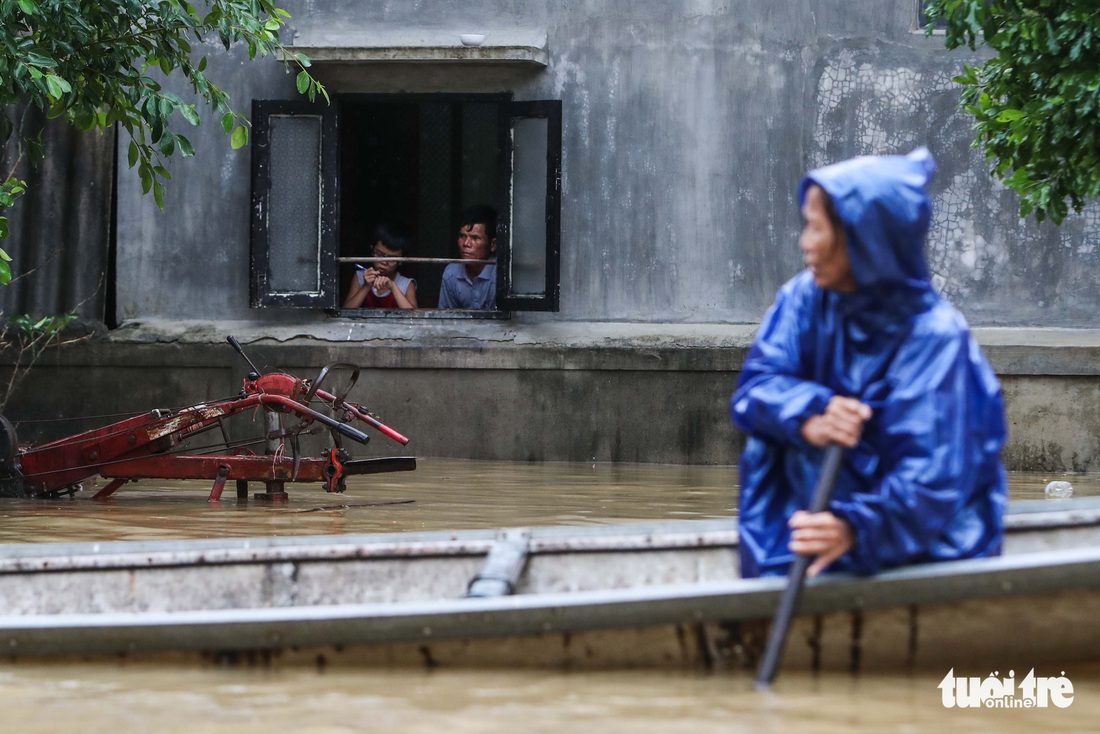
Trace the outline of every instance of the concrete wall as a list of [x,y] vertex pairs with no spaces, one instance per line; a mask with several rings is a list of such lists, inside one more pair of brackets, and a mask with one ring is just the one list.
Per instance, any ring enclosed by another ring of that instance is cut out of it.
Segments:
[[[914,32],[917,2],[766,0],[661,0],[546,2],[531,0],[481,0],[459,4],[446,0],[299,0],[287,3],[299,41],[338,32],[362,38],[403,29],[433,31],[546,31],[549,61],[544,71],[464,63],[318,65],[313,68],[335,94],[350,91],[509,91],[518,99],[561,98],[564,110],[561,311],[554,319],[566,321],[756,322],[778,285],[798,271],[796,185],[806,169],[857,154],[903,152],[927,144],[941,162],[935,189],[936,216],[928,250],[938,285],[975,324],[1096,327],[1100,303],[1100,208],[1072,218],[1061,229],[1018,220],[1016,196],[991,182],[980,154],[970,150],[970,121],[956,110],[957,93],[951,79],[972,56],[944,51],[941,38]],[[233,152],[215,120],[190,134],[199,152],[193,160],[175,161],[165,213],[139,193],[136,176],[120,175],[118,311],[119,320],[225,318],[322,323],[324,315],[256,313],[247,307],[249,151]],[[247,112],[253,98],[294,98],[294,82],[276,62],[246,63],[241,49],[227,55],[214,49],[210,75],[224,82],[237,108]],[[516,314],[517,327],[533,320]]]
[[[280,369],[312,378],[326,361],[343,361],[363,366],[359,385],[351,396],[412,441],[404,448],[368,428],[373,439],[367,447],[349,446],[356,457],[397,455],[542,461],[585,461],[729,465],[737,461],[744,438],[728,421],[728,400],[752,336],[752,327],[697,325],[656,330],[646,325],[605,324],[578,329],[557,325],[536,327],[531,334],[505,341],[448,337],[415,340],[371,339],[364,324],[344,343],[292,335],[290,331],[245,324],[212,323],[174,331],[166,343],[164,329],[123,328],[102,339],[74,344],[45,355],[4,410],[24,442],[40,443],[118,420],[118,414],[178,407],[235,395],[249,367],[224,341],[225,328],[236,334],[260,370]],[[980,329],[977,335],[1005,387],[1010,439],[1003,456],[1009,469],[1052,473],[1100,470],[1100,331]],[[257,426],[234,426],[233,438],[257,434]],[[305,443],[306,449],[318,449],[326,435]],[[0,380],[6,380],[8,365],[0,360]]]

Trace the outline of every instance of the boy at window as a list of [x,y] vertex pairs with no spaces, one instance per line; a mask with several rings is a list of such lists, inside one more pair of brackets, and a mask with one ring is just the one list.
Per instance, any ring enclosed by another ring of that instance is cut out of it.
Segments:
[[[485,205],[476,205],[464,211],[459,227],[458,244],[461,260],[472,261],[468,264],[450,263],[443,273],[438,308],[495,310],[496,306],[496,266],[495,261],[497,213],[492,207]],[[494,260],[490,263],[480,262],[487,260]]]
[[[343,308],[417,309],[416,281],[397,272],[397,262],[389,260],[373,263],[370,267],[356,266],[356,278],[344,303]],[[407,245],[407,237],[398,231],[385,225],[378,225],[370,239],[375,243],[371,255],[376,258],[400,258]]]

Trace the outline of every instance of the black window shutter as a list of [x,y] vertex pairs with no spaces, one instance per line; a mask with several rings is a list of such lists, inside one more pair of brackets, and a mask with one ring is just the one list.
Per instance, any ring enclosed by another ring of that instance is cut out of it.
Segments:
[[337,305],[337,264],[339,225],[337,186],[338,159],[337,112],[334,106],[314,104],[304,100],[253,101],[252,166],[251,278],[250,302],[253,307],[333,308]]
[[498,236],[498,305],[506,311],[558,311],[559,305],[562,108],[560,99],[540,101],[509,102],[502,105],[502,183],[505,197],[499,219]]

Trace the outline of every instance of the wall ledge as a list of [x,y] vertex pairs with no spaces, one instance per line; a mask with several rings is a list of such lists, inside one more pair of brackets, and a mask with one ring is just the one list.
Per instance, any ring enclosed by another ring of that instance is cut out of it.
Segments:
[[[286,367],[313,366],[336,360],[353,362],[367,368],[386,369],[609,370],[739,372],[751,344],[757,325],[608,322],[496,322],[422,325],[346,322],[332,319],[298,324],[265,324],[252,321],[190,321],[156,320],[127,323],[103,337],[65,347],[45,358],[57,364],[174,364],[181,367],[231,365],[241,359],[225,342],[228,335],[235,336],[258,362]],[[1100,376],[1100,329],[1024,328],[974,328],[975,335],[1000,376]]]
[[475,30],[485,36],[484,41],[475,46],[464,45],[459,37],[474,29],[449,29],[357,30],[338,31],[313,29],[298,31],[288,49],[306,55],[314,62],[365,63],[481,63],[523,65],[546,67],[548,63],[547,35],[545,30],[508,29],[504,30]]

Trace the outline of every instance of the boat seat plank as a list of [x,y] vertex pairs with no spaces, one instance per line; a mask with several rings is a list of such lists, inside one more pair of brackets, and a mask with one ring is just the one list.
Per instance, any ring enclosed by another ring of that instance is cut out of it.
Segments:
[[530,530],[525,528],[501,530],[489,551],[482,569],[470,580],[465,597],[470,598],[504,596],[514,594],[521,575],[526,564],[529,548]]

